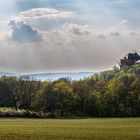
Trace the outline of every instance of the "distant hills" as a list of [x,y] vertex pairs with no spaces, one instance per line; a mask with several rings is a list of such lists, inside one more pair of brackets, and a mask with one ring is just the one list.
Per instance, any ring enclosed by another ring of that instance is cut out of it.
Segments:
[[79,72],[75,73],[77,72],[70,73],[72,72],[57,73],[44,73],[28,74],[18,74],[6,72],[0,72],[0,76],[11,76],[22,77],[24,79],[38,80],[43,81],[47,81],[45,80],[49,81],[53,81],[57,80],[61,78],[70,78],[72,80],[78,80],[86,78],[91,76],[95,74],[95,72]]
[[18,74],[7,72],[0,72],[0,77],[3,76],[18,76]]

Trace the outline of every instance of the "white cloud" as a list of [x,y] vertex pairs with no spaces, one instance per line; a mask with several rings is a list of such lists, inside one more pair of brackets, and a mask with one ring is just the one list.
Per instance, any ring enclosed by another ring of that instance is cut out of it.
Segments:
[[[139,40],[139,31],[130,32],[130,30],[124,30],[112,29],[111,27],[107,29],[101,29],[86,25],[85,26],[74,24],[70,24],[66,23],[60,27],[47,31],[41,33],[44,39],[44,42],[33,44],[21,44],[20,42],[17,44],[10,42],[10,44],[0,44],[4,47],[0,47],[0,63],[1,69],[3,67],[12,71],[16,70],[22,72],[34,72],[41,71],[39,72],[52,71],[56,71],[87,70],[97,70],[111,67],[116,64],[121,56],[129,51],[133,50],[138,48]],[[116,33],[114,36],[110,35],[114,31],[120,32],[120,36],[116,36]],[[100,34],[104,34],[104,38],[99,38]],[[137,33],[135,36],[130,34],[135,34],[133,33]],[[6,56],[10,56],[10,60],[8,57]],[[7,51],[10,49],[12,51]],[[4,62],[3,64],[3,60],[5,60]]]
[[[57,43],[54,46],[65,44],[65,48],[70,42],[70,44],[73,43],[78,40],[79,42],[81,37],[83,40],[96,39],[96,38],[105,39],[103,38],[109,39],[112,37],[114,38],[130,36],[135,36],[139,35],[139,31],[133,30],[128,28],[127,23],[129,22],[126,20],[122,20],[122,21],[117,23],[113,26],[110,26],[106,28],[99,28],[89,25],[80,25],[72,23],[65,23],[55,27],[52,27],[48,30],[42,31],[38,29],[35,29],[32,23],[28,22],[25,22],[24,18],[21,19],[23,20],[16,20],[16,18],[10,21],[10,27],[11,27],[10,31],[12,35],[11,36],[12,40],[15,41],[27,43],[30,42],[37,42],[44,41],[48,43],[48,45],[50,41],[53,45],[53,43]],[[32,19],[32,15],[31,17],[30,21]]]
[[90,26],[88,25],[79,25],[71,23],[66,23],[62,26],[62,30],[64,30],[66,32],[76,35],[86,35],[90,34]]
[[[67,12],[61,13],[60,11],[54,10],[47,11],[45,15],[43,11],[37,14],[36,9],[30,10],[21,13],[16,17],[12,18],[10,21],[10,29],[7,34],[11,34],[11,40],[10,45],[6,43],[3,43],[4,48],[0,47],[0,66],[9,69],[13,66],[18,71],[24,71],[31,72],[35,70],[40,71],[49,71],[54,70],[56,71],[61,70],[65,71],[66,70],[97,70],[105,68],[111,67],[118,61],[120,53],[128,51],[130,49],[138,48],[140,32],[140,30],[136,30],[132,29],[127,25],[128,21],[124,20],[113,25],[105,28],[101,28],[90,25],[82,25],[74,23],[75,22],[70,23],[66,21],[58,26],[53,26],[48,30],[40,30],[39,28],[35,28],[33,22],[37,22],[33,19],[43,19],[50,14],[47,13],[53,13],[53,16],[47,17],[47,21],[52,20],[51,18],[57,17],[57,20],[59,23],[60,17],[72,17],[70,16],[65,16]],[[38,20],[37,24],[40,26],[42,20]],[[11,56],[10,61],[6,56]],[[13,50],[8,53],[8,49]],[[6,61],[3,64],[3,58]],[[16,41],[18,43],[13,43]],[[35,42],[34,44],[31,42]],[[54,23],[57,24],[57,22]]]
[[129,22],[127,19],[123,19],[123,20],[116,24],[116,26],[121,27],[127,26]]
[[[58,18],[58,20],[72,17],[74,16],[74,13],[65,11],[59,11],[55,9],[43,8],[35,8],[27,11],[24,11],[20,13],[16,16],[12,17],[9,23],[10,30],[9,30],[7,34],[11,35],[11,39],[12,41],[28,43],[29,42],[34,42],[34,43],[38,42],[43,41],[42,37],[38,29],[33,26],[36,24],[39,26],[41,26],[42,20],[47,20],[48,23],[49,21],[52,27],[51,21],[52,22]],[[54,24],[56,24],[55,22]]]
[[72,12],[65,11],[61,11],[51,8],[52,9],[48,8],[35,8],[33,9],[29,9],[31,10],[24,11],[20,13],[15,17],[12,17],[17,21],[24,21],[28,22],[26,21],[37,20],[46,19],[50,20],[48,19],[52,19],[56,20],[58,18],[69,18],[74,16],[76,15]]

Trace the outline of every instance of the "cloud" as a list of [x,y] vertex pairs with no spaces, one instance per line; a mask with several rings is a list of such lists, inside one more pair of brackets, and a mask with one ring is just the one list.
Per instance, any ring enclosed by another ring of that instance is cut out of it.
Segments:
[[58,19],[61,18],[59,19],[64,18],[69,18],[74,16],[76,15],[72,12],[65,11],[61,11],[51,8],[34,8],[26,11],[20,12],[16,17],[12,17],[16,20],[19,21],[27,21],[25,22],[33,20],[39,20],[43,19],[44,21],[44,19],[49,20],[53,20],[51,19],[56,20],[58,17]]
[[[80,25],[72,23],[65,23],[65,24],[47,31],[40,32],[44,40],[41,42],[33,44],[22,44],[18,45],[13,42],[10,42],[10,45],[6,43],[1,44],[0,50],[0,68],[4,68],[12,71],[29,72],[35,72],[58,71],[73,71],[94,70],[98,70],[110,68],[118,62],[120,57],[129,51],[139,48],[139,35],[140,31],[138,29],[137,31],[124,28],[123,30],[119,30],[119,27],[113,26],[115,27],[110,27],[102,29],[88,25]],[[115,32],[119,32],[120,36],[116,36]],[[15,24],[17,25],[12,27],[14,28],[22,25]],[[138,35],[131,35],[132,31]],[[110,35],[114,32],[114,36]],[[103,35],[103,38],[100,36]],[[10,59],[7,57],[10,56]]]
[[[1,15],[0,42],[0,69],[2,69],[20,72],[63,71],[67,70],[68,71],[101,70],[110,68],[119,61],[120,58],[127,53],[135,49],[139,51],[140,37],[140,11],[140,0],[66,0],[5,0],[0,2]],[[6,26],[9,20],[12,22],[8,29]]]
[[131,30],[130,35],[135,36],[139,35],[138,34],[136,31],[132,31]]
[[107,38],[105,37],[107,36],[103,33],[99,33],[101,34],[98,34],[95,36],[101,39]]
[[11,38],[10,38],[12,41],[24,43],[35,43],[43,41],[43,39],[40,33],[30,25],[26,23],[22,22],[17,22],[13,20],[11,20],[9,24],[9,28],[10,27],[12,31],[11,32]]
[[62,26],[61,30],[63,30],[68,33],[76,35],[80,35],[78,36],[82,35],[86,35],[90,34],[90,26],[88,25],[79,25],[72,23],[66,23],[63,25]]
[[[65,11],[61,11],[51,8],[34,8],[29,10],[21,12],[16,16],[11,17],[11,21],[10,19],[9,24],[10,29],[7,34],[8,34],[8,38],[10,35],[10,40],[17,42],[32,43],[42,42],[43,41],[43,37],[41,32],[41,28],[44,31],[46,27],[47,29],[50,28],[50,29],[56,27],[54,26],[58,26],[58,22],[59,22],[63,19],[67,19],[76,15],[72,12]],[[75,32],[76,34],[76,29]],[[78,34],[78,29],[77,32]]]
[[[120,57],[120,54],[124,53],[123,54],[132,48],[132,50],[138,48],[139,40],[140,30],[135,30],[129,27],[127,19],[110,26],[106,26],[102,27],[91,25],[76,23],[71,19],[76,14],[65,11],[61,11],[53,9],[43,8],[32,9],[27,11],[21,12],[16,16],[11,18],[9,25],[10,30],[8,31],[10,35],[10,46],[7,42],[1,43],[0,50],[0,68],[4,67],[7,69],[15,68],[16,71],[25,72],[58,71],[91,70],[97,70],[105,68],[109,68],[113,66],[117,62]],[[55,24],[48,29],[41,31],[40,26],[42,27],[42,21],[46,19],[46,23],[52,23]],[[65,22],[60,22],[62,18]],[[10,61],[7,56],[11,56]]]
[[130,36],[135,36],[139,35],[140,31],[138,27],[138,29],[136,29],[129,27],[129,23],[128,25],[129,21],[127,20],[123,20],[113,25],[109,26],[106,28],[101,28],[103,29],[97,28],[96,31],[96,36],[102,39],[107,38],[113,37],[114,38],[122,37],[123,38]]
[[[122,20],[122,21],[117,23],[113,26],[110,26],[106,28],[98,28],[94,26],[88,25],[81,25],[73,23],[63,23],[58,26],[58,24],[56,27],[52,27],[48,30],[43,30],[43,31],[38,28],[39,29],[35,29],[34,24],[28,21],[25,22],[25,19],[31,17],[31,19],[30,19],[31,21],[33,16],[35,19],[39,17],[40,19],[40,13],[39,13],[36,15],[35,13],[30,16],[20,18],[18,16],[10,21],[9,25],[12,30],[11,40],[19,42],[29,43],[30,42],[44,42],[42,41],[49,43],[50,41],[53,45],[54,42],[56,46],[64,44],[65,44],[66,47],[70,42],[70,44],[76,42],[81,38],[85,40],[89,38],[93,39],[98,38],[103,39],[112,37],[114,38],[122,36],[134,36],[138,35],[137,31],[133,30],[130,30],[127,26],[128,21],[126,20]],[[40,22],[39,21],[38,26],[43,21],[39,20]],[[35,11],[33,10],[28,10],[31,11]],[[58,10],[53,10],[56,11]],[[19,19],[21,20],[16,20]]]
[[116,31],[117,32],[110,32],[111,37],[112,36],[117,36],[115,37],[120,36],[120,33]]
[[129,21],[125,19],[123,20],[120,22],[119,22],[117,26],[121,26],[119,27],[123,26],[127,26],[129,22]]

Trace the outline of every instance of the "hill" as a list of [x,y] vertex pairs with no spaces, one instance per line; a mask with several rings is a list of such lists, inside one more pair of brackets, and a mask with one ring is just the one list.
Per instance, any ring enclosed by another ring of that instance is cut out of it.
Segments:
[[0,72],[0,76],[13,76],[20,77],[26,80],[31,79],[31,80],[44,81],[53,81],[57,80],[61,78],[68,78],[72,80],[78,80],[82,79],[87,78],[95,74],[95,72],[79,72],[75,73],[77,72],[69,73],[71,72],[57,73],[41,73],[31,74],[33,73],[29,74],[18,74],[6,72]]
[[114,78],[115,79],[120,79],[125,76],[131,77],[131,76],[139,78],[137,77],[140,77],[140,65],[139,63],[134,65],[124,67],[123,69],[118,69],[120,68],[115,67],[111,70],[106,71],[99,73],[97,73],[90,77],[94,79],[98,78],[98,80],[110,81],[110,80]]
[[0,77],[3,76],[18,76],[18,74],[8,72],[4,72],[0,71]]
[[27,78],[35,80],[46,81],[46,80],[49,81],[53,81],[57,80],[61,78],[68,78],[72,80],[78,80],[82,79],[87,78],[95,74],[95,72],[84,72],[74,73],[70,73],[66,72],[68,73],[43,73],[37,74],[23,75],[22,77],[26,79]]

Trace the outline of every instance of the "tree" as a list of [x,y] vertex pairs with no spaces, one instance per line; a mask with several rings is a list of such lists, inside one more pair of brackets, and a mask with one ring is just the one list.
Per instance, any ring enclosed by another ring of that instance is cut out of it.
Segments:
[[101,98],[102,95],[100,93],[96,92],[95,93],[91,93],[88,97],[86,101],[85,106],[86,114],[93,117],[97,117],[101,116],[101,111],[102,111],[101,107],[102,109]]
[[4,82],[8,85],[8,90],[9,88],[8,93],[9,91],[8,96],[10,98],[10,102],[12,102],[12,103],[11,107],[15,107],[16,111],[18,109],[18,105],[17,92],[16,91],[18,83],[18,79],[15,77],[9,77],[3,76],[3,78],[2,76],[0,80]]
[[2,81],[0,81],[0,106],[3,107],[11,107],[12,105],[12,101],[10,100],[9,89],[9,88],[6,82]]
[[43,111],[47,112],[46,111],[53,113],[55,111],[56,105],[56,99],[54,91],[54,87],[53,87],[52,83],[46,83],[46,84],[43,88],[41,99],[41,102],[43,110]]
[[80,107],[80,111],[84,113],[85,111],[85,103],[89,95],[90,91],[90,86],[88,85],[86,80],[79,80],[81,81],[77,81],[73,83],[73,90],[77,97],[79,97],[80,101],[79,99],[80,105],[79,104]]
[[54,90],[56,101],[56,105],[58,110],[59,108],[61,117],[65,116],[64,115],[64,113],[68,112],[70,110],[72,103],[73,95],[73,91],[72,87],[68,84],[64,82],[58,82],[54,84]]

